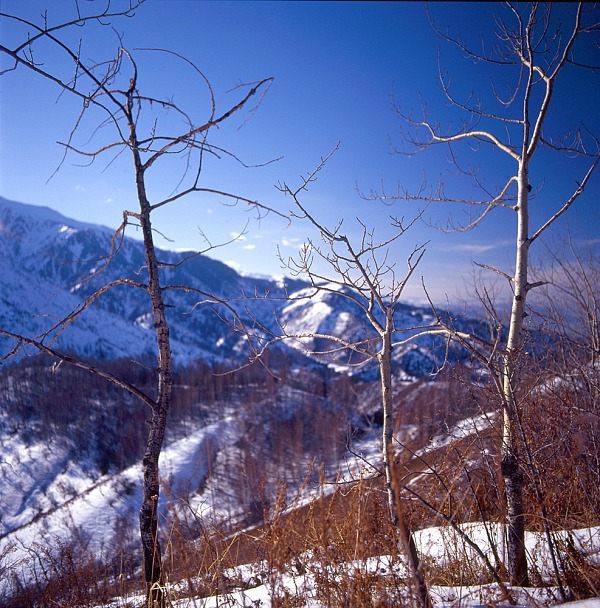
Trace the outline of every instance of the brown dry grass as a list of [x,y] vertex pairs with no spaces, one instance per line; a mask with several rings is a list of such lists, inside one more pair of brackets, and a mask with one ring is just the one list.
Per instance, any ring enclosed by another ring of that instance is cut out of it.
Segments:
[[[330,483],[323,477],[316,497],[305,502],[305,488],[293,493],[280,484],[274,500],[268,500],[257,487],[257,503],[262,505],[262,523],[238,533],[199,520],[195,536],[179,520],[174,508],[165,538],[165,571],[169,581],[178,581],[177,597],[226,596],[235,590],[270,582],[277,607],[301,606],[303,590],[291,594],[281,584],[284,573],[310,573],[316,582],[318,599],[327,606],[379,607],[399,606],[407,583],[393,569],[373,571],[365,567],[366,558],[385,555],[398,562],[402,561],[388,516],[382,476],[377,476],[348,483]],[[428,431],[398,446],[396,468],[408,519],[413,530],[435,525],[451,526],[468,521],[502,522],[502,489],[497,468],[498,430],[492,423],[487,430],[463,437],[418,457],[417,452],[443,427],[495,405],[482,388],[476,395],[470,387],[467,401],[458,399],[450,410],[441,398],[430,393],[428,409],[420,409],[418,401],[403,393],[399,408],[405,422],[422,423]],[[552,531],[600,524],[600,487],[597,462],[598,404],[575,391],[564,390],[552,394],[530,391],[524,405],[523,434],[528,437],[525,466],[527,485],[526,503],[529,530],[542,530],[544,519]],[[13,578],[15,598],[1,601],[2,608],[29,606],[93,606],[116,596],[127,598],[142,587],[139,570],[126,555],[90,555],[83,542],[67,544],[30,549],[30,558],[37,565],[38,580],[26,588],[5,554],[2,575]],[[574,598],[581,598],[600,593],[600,570],[571,546],[561,545],[560,577]],[[426,576],[429,584],[478,584],[494,580],[489,568],[477,562],[464,560],[457,550],[457,557],[441,567],[426,559]],[[261,564],[250,578],[234,574],[232,568],[241,564]],[[497,575],[505,580],[503,568],[491,560]],[[426,392],[419,398],[427,402]],[[348,562],[356,565],[350,572]]]

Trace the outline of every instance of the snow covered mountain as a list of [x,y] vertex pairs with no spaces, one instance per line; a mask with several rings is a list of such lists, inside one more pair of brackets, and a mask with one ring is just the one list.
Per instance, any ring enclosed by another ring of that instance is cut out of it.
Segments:
[[[56,321],[81,308],[100,287],[122,278],[144,283],[144,254],[141,242],[126,237],[108,261],[115,242],[111,229],[72,220],[47,208],[22,204],[0,198],[0,282],[0,328],[86,358],[105,362],[120,361],[120,373],[125,373],[123,359],[154,363],[156,346],[148,300],[145,290],[121,284],[103,293],[63,330]],[[93,487],[99,475],[131,464],[130,455],[116,457],[116,445],[108,457],[100,437],[132,434],[131,445],[136,445],[145,427],[136,423],[128,430],[129,420],[137,420],[143,415],[129,399],[101,388],[89,394],[88,377],[68,376],[66,370],[48,371],[47,362],[25,359],[26,367],[3,378],[3,397],[0,403],[0,434],[8,466],[0,465],[0,488],[4,502],[0,524],[0,535],[30,523],[39,512],[50,513],[54,507]],[[166,291],[173,352],[179,367],[193,366],[198,360],[209,366],[244,362],[247,355],[245,338],[224,321],[228,312],[213,305],[196,306],[203,293],[227,299],[248,327],[258,325],[276,334],[284,325],[291,334],[332,333],[352,342],[373,335],[356,304],[334,292],[313,292],[306,283],[292,279],[280,280],[240,275],[228,266],[204,255],[192,256],[185,252],[160,251],[164,285],[190,286],[196,293],[175,289]],[[305,421],[307,411],[315,421],[339,418],[330,411],[340,406],[320,392],[318,385],[332,370],[360,372],[365,381],[371,379],[375,365],[354,367],[343,350],[328,359],[307,355],[306,348],[320,349],[324,344],[293,340],[277,343],[295,372],[314,375],[299,391],[297,379],[290,378],[265,394],[264,379],[256,383],[250,398],[236,389],[228,392],[218,409],[237,419],[237,425],[226,424],[244,436],[248,427],[264,436],[252,445],[273,445],[266,429],[281,425],[302,425],[306,438],[302,440],[302,449],[322,449],[316,443],[319,432]],[[397,373],[405,379],[427,375],[434,366],[435,346],[420,343],[397,353]],[[399,306],[396,319],[399,328],[423,323],[427,313],[423,309]],[[209,423],[223,426],[226,415],[200,421],[192,415],[193,432]],[[249,409],[254,401],[262,405],[243,422],[240,408]],[[15,343],[0,337],[0,354],[6,353]],[[340,419],[342,444],[346,433],[345,413]],[[254,454],[257,462],[264,461],[265,454]],[[180,429],[169,440],[180,440]],[[226,459],[231,459],[233,440]],[[300,370],[307,361],[309,370]],[[36,353],[31,347],[23,352]]]
[[[305,484],[309,462],[323,467],[323,472],[334,477],[342,465],[348,476],[356,473],[365,458],[377,463],[380,438],[378,387],[374,362],[363,365],[343,349],[325,358],[310,352],[326,350],[329,341],[314,337],[278,342],[271,363],[277,378],[262,368],[224,379],[214,376],[214,366],[244,363],[247,356],[246,339],[226,322],[227,309],[197,302],[214,296],[227,300],[247,326],[278,334],[284,326],[289,334],[335,335],[351,343],[375,337],[358,305],[335,289],[316,292],[300,280],[247,277],[206,256],[160,250],[164,285],[192,287],[166,290],[173,352],[177,366],[173,405],[160,467],[165,490],[159,504],[161,516],[169,520],[175,508],[180,525],[192,528],[199,521],[244,525],[260,520],[265,502],[276,496],[281,481],[293,492]],[[137,549],[136,514],[141,498],[140,480],[146,416],[144,406],[115,387],[95,384],[92,376],[69,366],[53,367],[43,358],[23,358],[17,367],[6,366],[0,376],[0,598],[15,581],[2,577],[2,555],[10,557],[15,580],[31,581],[30,548],[59,546],[75,535],[93,552],[131,544],[132,555]],[[0,197],[0,329],[40,340],[57,349],[119,367],[119,374],[134,374],[138,387],[152,377],[156,346],[147,295],[143,289],[121,284],[107,291],[86,307],[89,298],[105,285],[123,278],[144,284],[144,254],[141,242],[125,237],[107,263],[114,241],[111,229],[71,220],[49,209],[12,202]],[[455,424],[473,412],[453,411],[450,404],[441,404],[425,383],[414,382],[429,375],[448,352],[454,360],[465,355],[439,340],[424,339],[395,350],[396,400],[404,410],[402,439],[435,436],[442,424]],[[396,328],[406,337],[412,327],[426,325],[434,319],[427,309],[400,304],[395,311]],[[85,306],[83,313],[62,331],[56,321]],[[6,338],[0,340],[0,357],[14,345]],[[131,364],[126,359],[148,362],[148,366]]]
[[[113,235],[110,229],[71,220],[47,208],[24,205],[0,198],[0,253],[2,257],[0,272],[3,288],[0,298],[0,327],[33,338],[50,331],[44,341],[47,345],[56,338],[56,345],[85,357],[108,359],[127,357],[151,357],[155,349],[147,296],[142,290],[120,285],[105,293],[61,335],[51,329],[58,319],[76,309],[99,288],[108,283],[123,278],[144,282],[144,257],[141,242],[126,237],[108,264]],[[198,307],[190,314],[195,304],[203,298],[172,289],[167,293],[175,358],[184,364],[198,358],[223,357],[223,352],[236,352],[240,338],[215,316],[215,312],[207,306]],[[242,291],[264,293],[266,289],[281,294],[282,288],[274,282],[242,277],[226,265],[204,256],[197,256],[180,265],[189,253],[161,251],[161,261],[174,267],[164,271],[163,282],[174,285],[189,285],[200,291],[226,297],[240,297]]]
[[[147,293],[128,285],[119,285],[105,292],[63,331],[54,327],[57,321],[83,305],[90,296],[103,286],[121,278],[144,283],[144,249],[139,241],[126,237],[109,260],[114,241],[112,231],[107,228],[75,221],[47,208],[21,204],[0,198],[0,277],[3,287],[0,297],[0,328],[43,341],[84,357],[102,360],[136,357],[151,362],[155,356],[155,342]],[[359,340],[370,334],[357,307],[333,293],[312,294],[305,283],[294,279],[279,280],[240,275],[231,268],[204,255],[190,256],[190,252],[160,251],[164,285],[193,287],[194,294],[175,287],[166,291],[173,349],[176,363],[185,365],[197,359],[208,361],[239,360],[246,356],[245,338],[221,319],[231,317],[226,309],[209,303],[198,306],[198,302],[211,299],[198,294],[210,294],[226,299],[248,326],[254,326],[256,318],[268,330],[279,333],[278,320],[283,322],[291,333],[334,333],[350,340]],[[408,375],[425,376],[434,368],[435,351],[430,343],[411,346],[395,354],[400,366]],[[431,319],[425,310],[404,305],[397,308],[397,328],[409,327]],[[346,353],[338,353],[335,363],[344,366]],[[0,342],[3,351],[12,346],[6,339]]]

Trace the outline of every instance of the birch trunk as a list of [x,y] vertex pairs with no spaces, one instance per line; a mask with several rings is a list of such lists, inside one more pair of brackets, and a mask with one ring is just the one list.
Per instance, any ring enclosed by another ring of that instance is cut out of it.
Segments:
[[523,508],[523,476],[517,438],[519,418],[516,390],[518,383],[517,360],[522,343],[522,333],[528,285],[529,224],[528,195],[529,180],[527,163],[522,161],[519,168],[518,179],[518,200],[517,215],[518,219],[515,273],[513,278],[514,288],[506,351],[502,366],[503,416],[501,455],[501,466],[507,510],[507,536],[508,568],[511,585],[528,586],[528,573],[525,543],[525,516]]
[[382,337],[382,347],[378,355],[378,360],[381,385],[381,397],[383,413],[382,451],[386,481],[386,490],[391,521],[399,536],[399,539],[405,554],[415,589],[415,597],[417,604],[420,608],[430,608],[432,605],[425,581],[423,572],[412,533],[405,519],[400,500],[400,488],[394,470],[394,459],[393,436],[394,424],[393,417],[392,358],[393,308],[386,311],[386,323]]

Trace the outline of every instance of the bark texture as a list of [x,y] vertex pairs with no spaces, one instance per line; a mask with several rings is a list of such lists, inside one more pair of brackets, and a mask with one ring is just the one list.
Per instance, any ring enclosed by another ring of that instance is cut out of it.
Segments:
[[393,315],[395,310],[389,307],[386,311],[386,320],[382,335],[382,345],[378,358],[381,386],[381,397],[383,413],[382,453],[386,479],[386,489],[391,521],[397,531],[400,543],[405,554],[414,587],[416,605],[422,608],[430,608],[432,604],[425,580],[421,562],[419,558],[412,533],[405,519],[400,498],[400,488],[394,469],[394,456],[393,435],[394,427],[392,377],[392,339],[394,327]]
[[526,313],[525,307],[528,289],[529,234],[529,178],[526,160],[521,162],[517,179],[518,189],[517,211],[518,223],[516,245],[515,271],[513,279],[514,289],[506,351],[503,361],[502,378],[503,418],[501,454],[501,472],[503,480],[507,513],[507,548],[508,568],[511,585],[528,586],[529,582],[525,542],[525,516],[523,506],[523,475],[518,443],[519,409],[517,390],[519,383],[517,361],[522,343],[523,324]]
[[147,607],[164,607],[162,565],[162,556],[158,533],[158,502],[160,494],[159,457],[163,444],[172,391],[172,362],[169,327],[165,312],[165,305],[159,271],[159,265],[153,238],[151,219],[151,206],[147,197],[144,177],[145,171],[140,154],[135,122],[131,113],[130,128],[130,146],[132,151],[135,170],[138,201],[140,210],[139,219],[142,230],[148,277],[147,289],[150,300],[158,351],[158,376],[156,401],[152,409],[152,413],[143,461],[143,499],[139,515],[139,520],[145,577],[147,588]]

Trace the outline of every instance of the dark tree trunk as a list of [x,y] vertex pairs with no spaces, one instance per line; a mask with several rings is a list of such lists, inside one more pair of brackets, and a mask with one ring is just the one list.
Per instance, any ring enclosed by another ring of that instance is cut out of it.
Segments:
[[150,299],[158,350],[158,366],[157,397],[153,408],[143,462],[143,500],[139,515],[140,533],[142,543],[143,559],[147,589],[147,606],[153,608],[163,608],[165,600],[163,590],[162,561],[161,549],[158,534],[158,504],[160,492],[159,459],[164,439],[168,413],[170,408],[172,388],[172,360],[169,327],[165,312],[165,306],[151,224],[151,214],[152,208],[147,198],[144,178],[145,169],[141,160],[134,121],[130,119],[130,141],[135,167],[137,192],[140,211],[138,218],[142,229],[148,276],[147,290]]
[[143,500],[139,515],[140,534],[142,543],[143,561],[148,597],[148,606],[161,606],[163,602],[162,591],[161,549],[158,537],[158,522],[159,472],[158,461],[166,420],[166,412],[154,411],[152,417],[143,462]]
[[523,477],[517,456],[510,451],[502,455],[501,469],[503,477],[507,508],[507,554],[509,569],[510,583],[514,586],[529,586],[528,571],[525,541],[525,519],[522,500],[523,490]]

